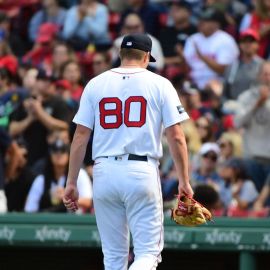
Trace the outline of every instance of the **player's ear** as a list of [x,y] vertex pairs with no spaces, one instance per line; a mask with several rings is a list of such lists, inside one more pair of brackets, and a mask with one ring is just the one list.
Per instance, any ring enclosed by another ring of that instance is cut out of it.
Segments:
[[144,63],[148,63],[150,59],[150,52],[148,52],[144,54],[144,60],[143,58]]

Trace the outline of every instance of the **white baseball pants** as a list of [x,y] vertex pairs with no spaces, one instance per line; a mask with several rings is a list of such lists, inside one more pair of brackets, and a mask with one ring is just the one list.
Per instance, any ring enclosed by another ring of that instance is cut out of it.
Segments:
[[117,158],[113,157],[105,158],[98,158],[95,163],[93,171],[93,192],[94,206],[98,229],[101,238],[104,260],[105,270],[127,270],[128,263],[129,243],[129,236],[131,231],[134,248],[135,259],[129,270],[155,270],[159,262],[161,262],[161,252],[163,248],[163,207],[159,175],[158,170],[158,161],[148,158],[148,161],[138,161],[128,160],[128,154]]

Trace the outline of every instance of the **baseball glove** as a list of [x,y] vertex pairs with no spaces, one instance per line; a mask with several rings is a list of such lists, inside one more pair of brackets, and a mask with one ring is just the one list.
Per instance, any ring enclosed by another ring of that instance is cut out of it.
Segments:
[[171,217],[177,224],[185,226],[195,226],[207,223],[207,221],[211,221],[212,215],[208,209],[207,209],[194,199],[191,197],[185,194],[186,195],[177,195],[177,198],[175,206],[170,210],[172,210]]

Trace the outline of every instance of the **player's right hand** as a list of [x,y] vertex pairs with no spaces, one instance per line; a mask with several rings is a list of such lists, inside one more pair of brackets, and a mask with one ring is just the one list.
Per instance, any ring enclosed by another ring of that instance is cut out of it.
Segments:
[[192,187],[191,187],[190,183],[184,183],[186,184],[179,183],[178,188],[178,193],[180,196],[183,195],[188,195],[192,197],[193,197],[194,192],[193,191]]
[[66,188],[65,189],[63,200],[63,202],[68,211],[74,212],[79,209],[78,204],[78,200],[79,196],[78,191],[76,186],[72,184],[67,184]]

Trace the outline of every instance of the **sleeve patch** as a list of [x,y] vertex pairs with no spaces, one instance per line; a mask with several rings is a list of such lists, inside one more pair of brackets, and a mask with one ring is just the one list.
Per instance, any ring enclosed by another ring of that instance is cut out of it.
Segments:
[[179,105],[178,107],[177,105],[177,109],[180,115],[181,114],[185,112],[185,111],[184,107],[181,105]]

